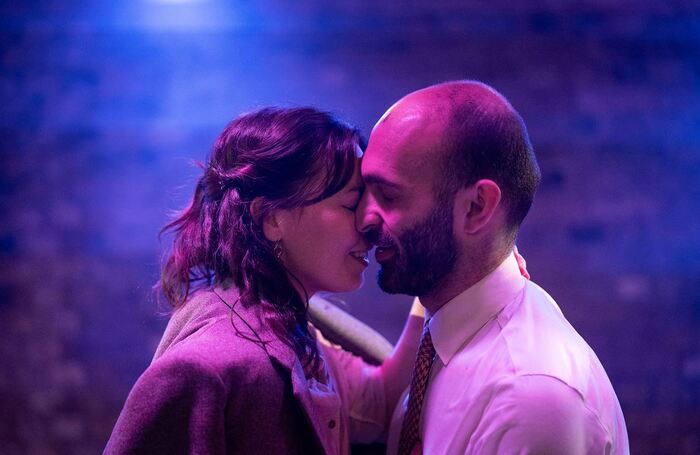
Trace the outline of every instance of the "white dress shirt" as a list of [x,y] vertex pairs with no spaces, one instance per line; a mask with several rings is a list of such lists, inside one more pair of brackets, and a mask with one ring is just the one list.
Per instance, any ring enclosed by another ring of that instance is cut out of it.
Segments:
[[329,382],[334,391],[339,394],[341,405],[340,409],[341,419],[338,426],[340,449],[340,454],[349,454],[350,443],[367,443],[376,441],[385,434],[388,420],[384,388],[384,379],[381,375],[381,371],[375,366],[369,365],[360,358],[327,341],[318,331],[317,337],[329,374]]
[[[434,314],[428,323],[437,354],[432,366],[421,422],[421,438],[424,454],[556,453],[561,454],[628,454],[629,446],[623,414],[609,379],[594,352],[568,322],[555,302],[543,289],[522,277],[515,259],[511,254],[494,272],[447,303]],[[405,393],[393,415],[388,441],[388,454],[395,454],[407,402]]]

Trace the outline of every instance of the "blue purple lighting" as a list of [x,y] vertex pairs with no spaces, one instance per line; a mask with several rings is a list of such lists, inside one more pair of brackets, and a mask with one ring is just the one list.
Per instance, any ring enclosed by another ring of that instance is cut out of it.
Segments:
[[[556,297],[568,319],[596,350],[621,400],[634,453],[695,453],[700,449],[700,235],[700,6],[690,0],[662,6],[637,0],[618,5],[601,1],[544,6],[525,1],[470,3],[453,1],[398,3],[368,1],[299,1],[146,0],[130,2],[5,2],[0,7],[0,214],[0,317],[4,327],[0,336],[0,453],[90,453],[101,452],[130,387],[148,364],[168,318],[160,316],[151,287],[158,278],[159,262],[167,239],[158,242],[158,229],[189,199],[198,170],[191,162],[203,160],[220,130],[237,114],[263,105],[313,105],[336,113],[368,133],[385,109],[404,94],[439,81],[461,78],[481,79],[501,90],[524,116],[543,172],[543,184],[517,242],[534,280]],[[365,287],[355,294],[342,296],[348,310],[395,342],[411,298],[383,295],[374,284],[375,264],[367,271]]]

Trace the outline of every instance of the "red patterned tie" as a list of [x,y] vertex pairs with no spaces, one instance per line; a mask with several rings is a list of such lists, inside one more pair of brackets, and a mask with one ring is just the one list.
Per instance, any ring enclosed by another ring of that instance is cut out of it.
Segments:
[[419,440],[420,426],[420,422],[423,400],[426,392],[430,368],[436,352],[432,342],[431,336],[426,320],[415,364],[410,386],[409,393],[408,407],[404,417],[400,437],[398,455],[408,455]]

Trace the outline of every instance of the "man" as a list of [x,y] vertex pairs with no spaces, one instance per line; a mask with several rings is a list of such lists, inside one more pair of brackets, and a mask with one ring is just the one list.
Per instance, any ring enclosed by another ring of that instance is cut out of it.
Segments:
[[391,107],[374,128],[360,169],[367,188],[357,210],[358,228],[377,245],[376,258],[381,266],[377,280],[385,292],[417,295],[428,313],[408,398],[401,400],[392,420],[388,443],[389,453],[461,454],[466,453],[629,453],[624,417],[608,377],[593,351],[565,319],[557,305],[545,291],[522,277],[511,251],[520,225],[529,209],[541,176],[522,119],[504,97],[484,84],[470,80],[439,84],[410,94]]

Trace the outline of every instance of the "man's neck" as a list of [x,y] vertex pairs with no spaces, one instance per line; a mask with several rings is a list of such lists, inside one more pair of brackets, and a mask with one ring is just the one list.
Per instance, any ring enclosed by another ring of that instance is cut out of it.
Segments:
[[456,265],[452,272],[443,278],[443,279],[433,292],[422,296],[418,296],[421,302],[425,307],[429,315],[433,315],[448,302],[480,281],[495,270],[504,261],[508,254],[513,254],[509,251],[506,253],[495,253],[488,257],[479,259],[473,258],[462,261]]

